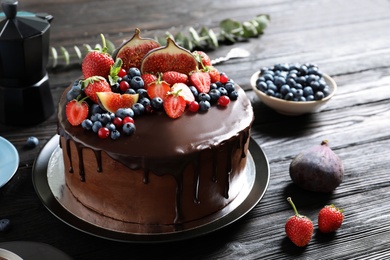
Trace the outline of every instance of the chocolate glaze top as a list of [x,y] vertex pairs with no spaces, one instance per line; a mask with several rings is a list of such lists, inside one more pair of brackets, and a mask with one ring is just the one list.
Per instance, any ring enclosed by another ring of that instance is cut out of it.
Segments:
[[58,120],[59,134],[68,136],[77,143],[97,151],[102,150],[108,153],[111,157],[116,158],[121,157],[150,158],[155,160],[161,158],[179,158],[183,156],[195,153],[206,148],[211,148],[217,146],[244,131],[249,131],[251,125],[254,118],[253,111],[250,101],[243,90],[239,86],[235,86],[239,93],[239,98],[235,101],[231,101],[227,107],[221,107],[214,105],[205,113],[198,112],[194,113],[187,111],[180,117],[176,119],[170,119],[164,112],[139,116],[134,118],[135,122],[136,130],[134,134],[130,136],[122,135],[118,140],[104,139],[100,139],[94,132],[85,130],[80,126],[72,126],[67,120],[65,112],[66,102],[66,94],[69,89],[66,89],[60,99],[58,110]]

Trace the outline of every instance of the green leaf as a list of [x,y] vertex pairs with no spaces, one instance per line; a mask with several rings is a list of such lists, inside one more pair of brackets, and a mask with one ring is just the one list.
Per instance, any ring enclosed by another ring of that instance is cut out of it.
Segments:
[[241,36],[243,33],[243,28],[241,23],[235,20],[229,19],[225,19],[220,22],[220,28],[228,34],[231,34],[237,36]]
[[61,51],[63,55],[64,61],[65,59],[65,64],[68,65],[70,64],[70,60],[69,53],[65,48],[61,46]]
[[258,34],[257,28],[251,23],[251,22],[247,21],[243,23],[243,28],[244,30],[243,37],[248,38],[257,36]]
[[270,19],[269,15],[265,15],[263,14],[255,17],[254,19],[258,24],[257,29],[260,34],[263,33],[264,30],[268,25],[270,21]]

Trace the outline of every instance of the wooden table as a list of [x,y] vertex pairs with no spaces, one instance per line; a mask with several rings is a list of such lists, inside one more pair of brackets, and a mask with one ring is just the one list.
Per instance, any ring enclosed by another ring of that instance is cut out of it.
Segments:
[[[110,1],[33,1],[20,1],[20,9],[36,12],[47,12],[54,16],[51,29],[51,46],[58,48],[62,46],[71,49],[73,45],[92,44],[100,42],[99,34],[103,33],[117,45],[132,35],[136,27],[140,27],[146,36],[163,35],[165,31],[186,31],[189,26],[217,28],[219,21],[225,18],[233,18],[242,22],[262,13],[271,15],[271,22],[263,36],[229,46],[224,45],[208,54],[213,58],[223,56],[233,47],[241,47],[251,52],[251,57],[227,62],[218,66],[243,87],[253,103],[256,118],[252,130],[252,136],[264,151],[269,161],[270,171],[270,182],[265,195],[258,205],[241,219],[231,225],[208,235],[173,243],[151,244],[138,244],[115,242],[86,234],[69,226],[51,214],[39,199],[32,184],[32,165],[40,150],[56,132],[56,114],[43,123],[29,127],[17,127],[0,125],[0,135],[6,138],[16,146],[20,157],[19,169],[11,181],[0,189],[0,217],[12,220],[12,228],[7,232],[0,233],[0,241],[33,241],[47,243],[78,259],[146,259],[159,258],[182,259],[354,259],[367,258],[384,259],[390,256],[387,245],[390,238],[390,176],[389,172],[390,160],[390,36],[390,1],[384,0],[332,1],[328,0],[306,1],[243,0],[218,2],[205,0],[194,1],[126,1],[122,0]],[[312,62],[318,64],[322,70],[333,77],[339,86],[338,92],[325,108],[317,113],[296,117],[283,116],[266,107],[257,98],[250,87],[249,77],[260,68],[280,62]],[[320,194],[303,191],[292,184],[288,171],[291,160],[301,151],[319,143],[324,139],[328,139],[331,147],[343,160],[345,168],[344,182],[331,194]],[[310,244],[305,248],[298,248],[289,241],[284,232],[284,224],[293,212],[286,200],[288,196],[292,197],[301,213],[313,219],[316,228]],[[345,220],[341,229],[332,235],[326,236],[317,232],[317,214],[322,206],[333,203],[345,210]],[[56,103],[60,94],[71,81],[80,75],[80,66],[72,65],[49,71],[53,99]],[[25,149],[26,138],[34,135],[40,139],[39,148]]]

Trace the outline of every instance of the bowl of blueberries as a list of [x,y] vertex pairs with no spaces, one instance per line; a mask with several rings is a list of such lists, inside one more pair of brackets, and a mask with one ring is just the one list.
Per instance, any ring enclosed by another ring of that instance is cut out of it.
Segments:
[[337,90],[337,84],[330,76],[321,72],[316,64],[308,63],[301,64],[297,63],[280,63],[270,67],[265,67],[253,74],[250,80],[252,88],[263,103],[281,114],[295,116],[315,112],[323,106],[333,97]]

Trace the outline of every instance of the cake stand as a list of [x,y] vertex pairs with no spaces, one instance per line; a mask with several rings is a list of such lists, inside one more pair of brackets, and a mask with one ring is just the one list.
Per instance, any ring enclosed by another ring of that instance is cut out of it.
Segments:
[[86,208],[72,196],[65,183],[62,156],[62,151],[59,146],[59,136],[55,134],[41,150],[33,165],[33,184],[37,194],[43,203],[50,212],[65,223],[72,227],[88,234],[115,241],[138,243],[157,243],[183,240],[196,237],[210,233],[225,227],[240,219],[256,206],[264,195],[268,186],[270,174],[268,161],[263,151],[257,143],[251,138],[249,146],[249,151],[247,159],[246,176],[247,177],[242,190],[234,200],[223,209],[211,215],[204,218],[179,225],[146,225],[134,223],[126,223],[102,216]]

